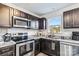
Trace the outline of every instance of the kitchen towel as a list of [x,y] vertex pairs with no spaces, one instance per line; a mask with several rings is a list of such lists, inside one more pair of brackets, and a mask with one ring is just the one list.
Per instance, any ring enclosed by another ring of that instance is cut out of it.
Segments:
[[52,42],[52,50],[55,50],[55,43]]
[[26,46],[26,51],[30,51],[30,44],[29,42]]

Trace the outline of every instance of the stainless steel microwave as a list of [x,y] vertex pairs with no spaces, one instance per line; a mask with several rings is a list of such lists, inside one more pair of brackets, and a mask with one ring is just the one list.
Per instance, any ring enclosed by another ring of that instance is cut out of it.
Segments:
[[31,24],[31,20],[29,20],[25,18],[15,16],[11,17],[13,18],[12,21],[12,26],[15,27],[19,27],[30,28]]

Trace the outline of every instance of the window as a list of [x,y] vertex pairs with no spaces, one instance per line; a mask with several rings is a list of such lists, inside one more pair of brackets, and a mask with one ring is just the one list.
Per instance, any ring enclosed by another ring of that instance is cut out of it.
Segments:
[[61,24],[61,17],[59,16],[55,16],[57,17],[54,17],[48,20],[48,26],[50,33],[59,33],[60,32]]

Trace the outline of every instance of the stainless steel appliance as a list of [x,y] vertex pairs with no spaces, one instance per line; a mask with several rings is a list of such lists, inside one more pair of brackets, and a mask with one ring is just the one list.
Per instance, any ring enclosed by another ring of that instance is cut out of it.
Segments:
[[34,40],[30,39],[28,41],[28,34],[26,33],[15,33],[13,34],[12,35],[12,40],[16,42],[16,56],[25,56],[23,55],[29,56],[33,56],[34,54]]
[[11,39],[17,43],[20,43],[28,40],[28,34],[26,33],[15,33],[11,34]]
[[79,32],[72,32],[72,40],[74,40],[79,41]]
[[16,45],[16,56],[34,56],[34,41],[26,41],[28,42],[24,42]]
[[19,27],[30,28],[31,24],[31,20],[29,20],[25,18],[14,16],[13,17],[12,22],[12,26],[15,27]]

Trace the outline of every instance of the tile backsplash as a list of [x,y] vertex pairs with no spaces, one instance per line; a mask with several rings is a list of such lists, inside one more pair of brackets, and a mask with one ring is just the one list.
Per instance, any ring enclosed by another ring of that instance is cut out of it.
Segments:
[[20,28],[0,28],[0,42],[2,39],[2,35],[4,35],[6,33],[25,33],[25,32],[29,34],[27,35],[36,35],[38,31],[38,30],[26,29],[22,28],[24,29]]
[[27,29],[17,28],[10,28],[9,30],[8,28],[8,33],[22,33],[20,32],[25,33],[25,32],[28,33],[28,35],[35,35],[36,34],[38,30]]
[[27,29],[17,28],[0,28],[0,35],[2,35],[6,33],[21,33],[21,32],[25,33],[26,32],[30,35],[35,35],[36,34],[38,30]]
[[8,32],[8,29],[6,28],[0,28],[0,36]]
[[7,33],[8,29],[6,28],[0,28],[0,41],[3,41],[2,36],[3,35],[6,33]]

